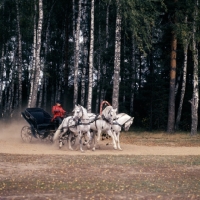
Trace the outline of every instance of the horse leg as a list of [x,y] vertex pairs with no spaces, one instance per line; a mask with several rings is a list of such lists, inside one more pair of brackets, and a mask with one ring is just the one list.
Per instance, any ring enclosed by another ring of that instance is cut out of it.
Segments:
[[94,130],[92,133],[92,138],[93,144],[92,151],[95,151],[96,147],[96,132]]
[[61,133],[60,132],[59,139],[59,148],[60,148],[65,144],[64,140],[66,140],[66,138],[65,134],[66,134],[68,129],[66,128],[65,127]]
[[83,154],[84,150],[82,148],[83,144],[82,146],[82,141],[83,135],[82,137],[82,132],[80,130],[79,135],[79,142],[80,146],[80,150]]
[[71,145],[71,141],[72,135],[74,133],[70,133],[69,135],[68,142],[68,146],[69,150],[73,150],[72,151],[74,150]]
[[120,135],[120,131],[118,132],[117,133],[117,145],[119,150],[123,150],[120,146],[120,140],[119,139]]
[[86,144],[87,144],[87,148],[90,148],[91,139],[92,140],[90,131],[87,131],[87,135],[88,141],[85,139],[87,141]]
[[99,143],[101,134],[101,130],[99,128],[97,131],[97,143]]
[[107,131],[108,135],[110,135],[113,141],[113,145],[114,149],[117,149],[116,142],[116,135],[111,132],[113,131],[109,130]]

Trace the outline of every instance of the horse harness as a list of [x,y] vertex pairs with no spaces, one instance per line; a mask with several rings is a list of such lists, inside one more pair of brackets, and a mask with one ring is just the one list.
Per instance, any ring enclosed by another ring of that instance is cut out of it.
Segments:
[[117,119],[114,121],[113,120],[113,125],[117,125],[121,127],[121,128],[125,126],[126,123],[132,119],[132,117],[130,117],[125,123],[121,124],[120,124],[116,121]]

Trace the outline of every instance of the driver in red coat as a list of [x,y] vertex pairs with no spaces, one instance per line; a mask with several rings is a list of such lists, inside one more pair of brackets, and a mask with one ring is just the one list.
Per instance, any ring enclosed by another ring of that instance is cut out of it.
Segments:
[[59,100],[57,100],[56,103],[52,108],[52,112],[53,116],[52,121],[56,121],[59,125],[61,124],[64,117],[65,117],[66,111],[62,108],[61,103],[61,101]]

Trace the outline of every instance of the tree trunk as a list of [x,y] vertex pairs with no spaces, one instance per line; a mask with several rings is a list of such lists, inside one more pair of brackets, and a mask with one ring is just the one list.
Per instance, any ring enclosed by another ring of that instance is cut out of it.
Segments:
[[[177,47],[177,37],[175,32],[173,29],[172,34],[171,49],[171,53],[170,58],[171,56],[170,67],[170,84],[169,93],[168,110],[168,117],[167,132],[170,133],[174,133],[175,125],[175,96],[176,78],[176,71],[177,63],[176,65]],[[173,23],[176,23],[175,12],[174,14]],[[174,0],[175,3],[178,0]]]
[[[48,99],[44,96],[44,92],[46,94],[44,91],[45,89],[45,83],[47,78],[46,73],[48,65],[47,60],[47,56],[49,51],[50,35],[50,30],[49,30],[51,19],[51,14],[56,1],[52,4],[52,5],[48,15],[47,25],[46,32],[45,42],[44,53],[44,62],[42,66],[44,67],[40,69],[42,70],[40,71],[43,71],[43,76],[41,78],[40,92],[39,95],[38,107],[42,107],[42,101],[44,98],[45,100]],[[43,100],[44,104],[43,108],[46,110],[46,101],[45,103]]]
[[2,103],[3,89],[3,80],[4,66],[4,58],[3,60],[4,56],[4,45],[2,45],[1,55],[0,64],[0,116],[1,118],[2,109],[3,111]]
[[170,82],[169,97],[168,114],[168,119],[167,132],[170,133],[174,133],[175,117],[175,92],[176,74],[176,57],[177,43],[177,39],[175,34],[173,31],[172,35],[171,50],[171,59],[170,78]]
[[31,76],[30,81],[30,90],[28,103],[28,107],[31,107],[32,105],[32,98],[34,86],[35,75],[36,63],[35,65],[36,57],[36,48],[37,36],[37,32],[36,17],[37,9],[36,0],[34,0],[34,28],[33,32],[34,30],[33,41],[33,54],[32,69],[30,72]]
[[193,94],[191,102],[191,112],[192,116],[191,117],[192,121],[191,128],[191,135],[195,135],[197,133],[198,121],[198,109],[199,97],[198,75],[198,49],[196,44],[197,30],[197,26],[196,22],[198,14],[197,5],[198,7],[198,0],[196,0],[195,3],[194,16],[193,29],[192,42],[193,58],[194,62],[193,71]]
[[38,24],[37,33],[37,37],[36,54],[36,66],[35,71],[36,69],[35,76],[34,85],[33,90],[31,103],[31,107],[36,107],[37,105],[37,98],[38,90],[40,75],[40,64],[41,66],[40,59],[41,42],[41,37],[43,21],[43,0],[39,0],[39,10],[38,8],[39,13]]
[[[73,107],[77,104],[78,98],[78,74],[79,58],[79,42],[80,28],[81,12],[81,0],[79,0],[78,3],[78,14],[76,26],[75,40],[74,57],[74,92],[73,103]],[[75,13],[75,10],[74,11]]]
[[92,98],[93,82],[93,66],[94,62],[93,64],[94,44],[94,0],[91,0],[91,17],[90,34],[90,42],[89,59],[89,78],[88,89],[88,93],[87,108],[88,112],[91,112],[92,108]]
[[115,51],[114,64],[114,68],[113,85],[112,102],[113,109],[114,108],[118,110],[119,104],[119,94],[120,76],[120,65],[121,47],[121,18],[119,8],[119,1],[117,0],[117,10],[116,21],[115,38]]
[[19,2],[20,1],[16,0],[16,4],[17,16],[17,26],[18,42],[18,96],[19,96],[18,100],[18,104],[19,114],[21,114],[22,102],[22,49],[21,34],[20,25],[19,8]]
[[64,100],[63,104],[64,108],[67,108],[68,100],[68,94],[69,96],[68,88],[68,84],[69,68],[69,19],[70,7],[68,2],[66,3],[66,7],[65,24],[65,59],[64,76]]
[[83,59],[83,63],[81,77],[81,105],[85,107],[86,105],[85,101],[86,99],[86,69],[88,66],[88,39],[89,35],[88,30],[88,19],[87,8],[86,3],[87,5],[87,0],[84,0],[83,2],[85,6],[83,8],[83,12],[82,16],[83,24],[82,26],[83,30],[82,29],[83,33],[83,55],[82,53]]
[[131,52],[132,50],[131,59],[131,74],[130,72],[131,76],[131,96],[130,100],[131,98],[130,103],[130,115],[133,116],[134,110],[134,95],[135,89],[134,91],[135,85],[136,76],[135,61],[135,41],[133,35],[132,38],[132,47]]
[[[102,71],[102,85],[101,94],[100,101],[101,103],[104,99],[105,101],[106,91],[106,77],[107,65],[108,64],[104,63]],[[108,46],[109,34],[109,12],[110,0],[107,4],[106,11],[106,39],[105,48],[105,52],[109,51],[108,50]]]
[[[101,31],[100,20],[97,22],[99,23],[98,26],[98,44],[97,55],[98,53],[97,58],[97,66],[98,64],[97,71],[97,85],[96,98],[95,113],[98,113],[99,111],[100,102],[99,104],[100,98],[100,92],[101,82],[100,84],[101,78]],[[100,4],[99,2],[98,9],[98,13],[102,13],[100,11]],[[100,19],[100,16],[97,17]]]
[[[189,40],[186,38],[184,42],[185,42],[184,45],[184,60],[182,80],[182,85],[181,90],[180,101],[178,110],[176,119],[175,130],[178,130],[179,128],[180,121],[182,112],[182,107],[185,93],[186,83],[187,67],[187,62],[188,58],[187,54],[188,50]],[[187,22],[187,16],[185,22],[186,24]]]

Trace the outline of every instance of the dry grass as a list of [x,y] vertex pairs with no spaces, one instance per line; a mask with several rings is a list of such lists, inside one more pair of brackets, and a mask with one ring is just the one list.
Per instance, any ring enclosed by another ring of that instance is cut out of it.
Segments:
[[181,132],[173,134],[167,134],[164,132],[143,132],[135,131],[137,132],[131,131],[127,132],[122,132],[120,136],[120,140],[122,143],[139,145],[156,146],[186,146],[188,147],[193,146],[195,147],[200,146],[200,134],[194,135],[196,136],[191,136],[190,133]]

